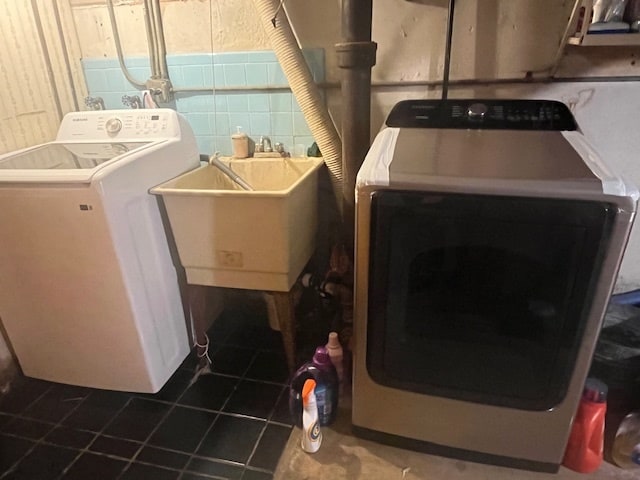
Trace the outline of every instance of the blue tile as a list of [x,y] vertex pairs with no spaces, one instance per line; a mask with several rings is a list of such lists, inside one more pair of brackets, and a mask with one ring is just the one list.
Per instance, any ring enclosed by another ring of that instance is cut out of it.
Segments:
[[293,115],[290,111],[289,113],[271,113],[271,117],[272,131],[274,135],[293,135]]
[[228,95],[226,94],[218,93],[214,93],[214,108],[216,112],[228,112],[228,103],[227,99]]
[[271,137],[272,142],[273,146],[275,143],[279,143],[283,144],[285,151],[291,152],[291,151],[293,147],[293,136],[275,135]]
[[292,97],[292,111],[297,112],[301,112],[301,108],[295,96],[293,94]]
[[273,112],[292,112],[292,100],[293,94],[287,92],[287,93],[269,93],[270,105],[270,110]]
[[186,85],[182,69],[182,67],[178,66],[168,66],[168,74],[173,86],[180,87],[187,87],[192,85]]
[[206,65],[201,68],[203,69],[204,85],[208,87],[213,87],[214,85],[213,69],[213,65]]
[[132,67],[128,69],[131,76],[137,81],[144,83],[149,79],[151,75],[151,71],[149,67]]
[[316,82],[320,82],[325,80],[325,70],[324,49],[315,48],[317,49],[303,49],[303,55],[312,73],[313,77]]
[[277,60],[276,56],[274,52],[270,50],[263,51],[254,51],[248,52],[248,63],[259,63],[272,62],[276,62]]
[[238,112],[245,113],[249,111],[249,104],[247,96],[243,91],[243,93],[231,94],[227,95],[228,109],[229,112]]
[[248,107],[250,113],[257,112],[270,112],[269,94],[249,94],[248,97],[249,104]]
[[311,146],[313,144],[314,140],[313,136],[294,136],[294,144],[297,145],[304,145],[304,152],[306,153],[307,148]]
[[[146,67],[150,69],[150,60],[148,56],[141,56],[139,57],[125,57],[124,62],[127,67],[133,67],[131,68],[140,67]],[[117,58],[113,59],[114,66],[118,66],[118,62]]]
[[228,52],[224,53],[219,53],[214,55],[213,63],[216,64],[228,65],[231,64],[244,64],[248,63],[248,52]]
[[213,131],[217,135],[230,135],[230,130],[229,115],[226,113],[216,113],[213,118]]
[[240,86],[247,86],[246,79],[245,66],[242,64],[234,65],[223,65],[224,75],[225,82],[224,85],[229,87]]
[[311,134],[307,123],[304,116],[301,112],[293,112],[293,132],[294,136],[307,136]]
[[202,87],[206,86],[204,82],[204,72],[202,66],[194,65],[191,65],[182,67],[182,72],[184,76],[184,85],[191,87]]
[[264,64],[248,64],[245,66],[247,82],[247,86],[264,86],[268,85],[268,73],[267,64],[263,63]]
[[229,156],[232,154],[232,149],[231,140],[229,136],[215,136],[214,141],[213,150],[221,153],[222,155]]
[[236,126],[240,126],[246,129],[250,124],[250,117],[248,113],[229,113],[229,125],[234,133],[236,129]]
[[279,64],[277,63],[271,63],[267,65],[268,73],[268,85],[288,85],[288,82]]
[[213,153],[213,136],[196,136],[197,145],[200,153],[210,155]]
[[105,71],[105,75],[107,83],[108,90],[112,92],[122,92],[130,85],[128,81],[125,81],[124,75],[121,73],[120,69],[109,69]]
[[87,88],[89,92],[105,92],[109,90],[107,84],[106,76],[104,71],[100,70],[86,70],[85,73],[85,79],[87,84]]
[[167,55],[167,64],[170,66],[176,66],[199,65],[207,65],[213,63],[213,54],[208,54],[202,53],[200,54],[187,54]]
[[195,135],[210,135],[212,132],[209,123],[209,115],[206,113],[187,113],[186,117],[193,130]]
[[225,86],[224,66],[222,65],[214,65],[213,69],[214,75],[214,86],[218,86],[220,87]]
[[109,110],[114,109],[120,109],[125,108],[122,102],[122,98],[123,94],[122,92],[105,92],[98,96],[102,97],[105,104],[105,108]]
[[257,138],[262,135],[267,135],[267,136],[271,134],[271,119],[269,113],[250,113],[250,129],[249,134]]
[[213,110],[213,95],[206,93],[198,94],[194,94],[177,92],[175,96],[176,103],[178,110],[183,113],[200,112],[209,112]]

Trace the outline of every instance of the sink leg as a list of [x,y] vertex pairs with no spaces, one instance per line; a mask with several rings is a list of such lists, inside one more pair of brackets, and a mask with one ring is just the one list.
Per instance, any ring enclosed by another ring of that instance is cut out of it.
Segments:
[[295,319],[295,297],[293,289],[289,292],[283,292],[273,291],[272,293],[275,305],[286,356],[287,363],[290,373],[293,373],[296,367],[296,354],[295,331],[296,326]]
[[[212,320],[218,315],[221,308],[220,294],[216,288],[207,286],[189,284],[188,289],[189,303],[194,325],[196,343],[199,345],[205,345],[207,341],[206,333]],[[199,360],[199,367],[204,367],[209,363],[205,355],[205,349],[199,346],[197,346],[197,353]]]

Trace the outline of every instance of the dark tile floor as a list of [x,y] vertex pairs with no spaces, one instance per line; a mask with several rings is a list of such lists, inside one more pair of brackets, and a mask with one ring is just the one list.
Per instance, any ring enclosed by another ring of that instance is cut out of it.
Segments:
[[292,429],[287,406],[287,385],[288,375],[280,334],[269,329],[266,318],[224,311],[210,331],[213,374],[202,376],[189,387],[196,361],[191,354],[161,391],[154,395],[104,391],[52,383],[21,377],[17,378],[8,394],[0,398],[0,479],[163,480],[233,479],[270,480]]

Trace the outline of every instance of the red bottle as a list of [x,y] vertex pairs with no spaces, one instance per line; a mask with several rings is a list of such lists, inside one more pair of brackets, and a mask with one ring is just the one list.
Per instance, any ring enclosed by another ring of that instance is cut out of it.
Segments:
[[606,400],[608,389],[607,385],[595,378],[587,378],[580,403],[572,427],[562,464],[569,469],[582,473],[591,473],[598,469],[603,460],[604,434],[604,425],[606,409]]

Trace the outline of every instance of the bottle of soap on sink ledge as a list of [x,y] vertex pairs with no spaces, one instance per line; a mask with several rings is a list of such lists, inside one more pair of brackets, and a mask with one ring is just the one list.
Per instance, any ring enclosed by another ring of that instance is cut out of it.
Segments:
[[249,140],[247,134],[242,131],[242,126],[236,126],[237,131],[231,136],[233,148],[233,157],[239,159],[249,158]]

